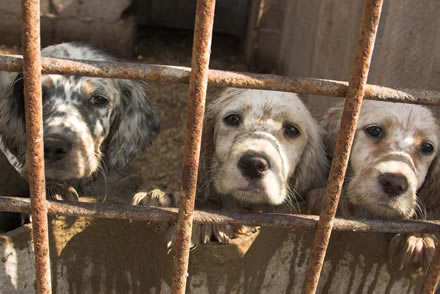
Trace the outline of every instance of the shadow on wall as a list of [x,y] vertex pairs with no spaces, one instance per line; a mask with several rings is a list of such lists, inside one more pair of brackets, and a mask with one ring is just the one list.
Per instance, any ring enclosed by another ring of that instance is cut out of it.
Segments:
[[[172,255],[167,255],[162,232],[155,231],[155,226],[136,222],[109,220],[96,220],[87,226],[80,218],[67,227],[63,220],[58,219],[52,228],[52,235],[55,241],[52,254],[54,293],[108,293],[112,291],[116,293],[170,293],[173,261]],[[297,293],[301,292],[309,251],[313,237],[311,233],[297,232],[284,229],[265,228],[254,238],[242,239],[234,244],[225,246],[212,244],[198,247],[191,254],[188,284],[188,293]],[[385,258],[386,254],[387,242],[383,234],[334,233],[322,274],[318,293],[416,293],[421,290],[423,279],[413,281],[388,272]]]

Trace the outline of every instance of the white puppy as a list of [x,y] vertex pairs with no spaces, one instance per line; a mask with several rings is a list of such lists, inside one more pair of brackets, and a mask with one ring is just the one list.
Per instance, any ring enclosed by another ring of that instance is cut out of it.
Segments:
[[327,161],[321,138],[321,132],[320,128],[296,94],[271,91],[227,89],[220,97],[208,105],[206,117],[202,148],[202,165],[200,171],[202,184],[212,182],[211,189],[205,189],[205,197],[213,197],[212,193],[237,200],[244,204],[257,204],[280,205],[290,198],[301,196],[311,188],[318,187],[326,182],[327,170]]
[[[418,197],[417,193],[424,183],[428,172],[438,153],[439,143],[439,129],[431,112],[428,108],[416,105],[370,101],[364,101],[361,110],[351,154],[345,183],[339,210],[340,215],[373,218],[396,219],[408,219],[418,217],[426,217],[425,207],[422,199]],[[411,267],[420,273],[426,270],[433,253],[433,240],[425,235],[419,237],[403,235],[396,235],[391,242],[390,251],[390,260],[401,269]],[[339,105],[329,110],[322,121],[322,125],[328,131],[327,144],[332,155],[335,145],[343,107]],[[316,213],[322,202],[322,194],[315,191],[309,194],[308,202],[310,210]]]
[[[222,209],[244,211],[266,211],[285,203],[292,205],[311,189],[325,186],[328,172],[328,162],[321,136],[322,130],[296,94],[270,91],[243,89],[226,89],[207,105],[201,151],[196,208]],[[213,239],[226,244],[238,234],[243,233],[243,227],[224,225],[202,225],[200,242],[205,243]],[[142,200],[139,196],[134,199],[133,204],[142,203],[147,206],[151,200]]]

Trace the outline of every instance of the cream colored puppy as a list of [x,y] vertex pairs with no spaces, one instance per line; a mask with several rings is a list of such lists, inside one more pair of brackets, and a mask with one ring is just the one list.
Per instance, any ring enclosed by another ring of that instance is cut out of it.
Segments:
[[[200,161],[197,201],[196,205],[198,209],[202,208],[248,211],[266,211],[286,203],[292,206],[311,189],[325,186],[328,172],[328,163],[321,136],[323,131],[296,94],[271,91],[244,89],[226,89],[208,103],[205,118]],[[224,225],[202,225],[200,242],[205,243],[211,240],[227,243],[238,234],[243,232],[243,227]],[[142,203],[138,196],[133,203]],[[144,200],[144,204],[148,204],[150,200]]]
[[[431,112],[428,108],[416,105],[370,101],[364,101],[361,110],[351,154],[339,212],[343,216],[351,216],[373,218],[398,219],[425,218],[426,214],[423,198],[418,196],[418,192],[424,183],[430,168],[438,155],[439,141],[439,129]],[[418,236],[396,235],[391,242],[390,249],[390,261],[400,269],[411,267],[419,273],[426,271],[433,253],[433,235]],[[329,110],[322,121],[322,125],[328,133],[327,144],[332,155],[336,142],[343,106],[340,105]],[[311,211],[316,213],[322,199],[322,193],[310,192],[309,205]]]
[[213,193],[231,198],[246,205],[253,204],[265,204],[275,206],[280,205],[290,198],[301,196],[311,188],[321,185],[326,178],[327,161],[321,139],[321,132],[320,128],[296,94],[271,91],[227,89],[217,100],[208,105],[202,146],[203,150],[203,160],[200,172],[202,183],[212,182],[211,189],[205,189],[205,197],[209,197]]

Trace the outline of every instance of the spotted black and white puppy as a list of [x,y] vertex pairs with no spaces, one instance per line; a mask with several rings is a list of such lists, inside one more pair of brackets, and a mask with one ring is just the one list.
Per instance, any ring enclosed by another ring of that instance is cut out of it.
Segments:
[[[196,208],[247,211],[269,211],[283,204],[293,204],[304,196],[310,189],[325,186],[328,172],[328,163],[322,139],[322,130],[296,94],[271,91],[244,89],[225,89],[207,105],[201,149],[197,199]],[[207,224],[201,227],[201,240],[193,240],[194,243],[200,242],[205,243],[211,240],[227,243],[242,231],[243,227]],[[133,204],[161,204],[160,198],[154,197],[154,201],[136,198]]]
[[[159,133],[159,120],[149,101],[145,83],[138,81],[67,75],[43,74],[42,82],[45,172],[48,186],[65,195],[67,199],[75,199],[78,193],[92,196],[87,188],[93,182],[114,172],[112,181],[117,181],[119,173],[125,169],[138,152],[143,152],[152,142]],[[0,101],[0,134],[5,147],[10,151],[23,168],[21,174],[27,178],[23,78],[23,73],[9,73]],[[49,57],[105,61],[115,61],[115,58],[89,46],[77,43],[63,43],[42,49],[42,56]],[[62,192],[58,191],[56,187],[69,187]],[[96,189],[94,185],[94,193],[100,193],[103,189]],[[3,72],[2,81],[6,80]]]

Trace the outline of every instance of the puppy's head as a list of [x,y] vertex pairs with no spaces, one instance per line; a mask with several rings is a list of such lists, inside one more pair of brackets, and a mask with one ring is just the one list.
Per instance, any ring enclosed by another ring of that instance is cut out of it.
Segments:
[[[414,105],[373,101],[364,101],[362,106],[350,159],[349,167],[347,196],[350,203],[358,207],[366,209],[370,214],[387,218],[409,218],[413,216],[419,206],[417,196],[417,192],[424,182],[428,171],[438,152],[438,127],[430,111],[425,107]],[[328,129],[328,145],[334,147],[342,111],[342,106],[338,106],[329,111],[323,121],[324,128]]]
[[201,176],[206,178],[202,182],[211,182],[217,194],[231,196],[240,201],[255,204],[263,204],[278,205],[282,203],[290,196],[294,197],[317,185],[325,183],[327,168],[327,163],[321,139],[320,129],[296,94],[257,90],[249,90],[227,89],[216,100],[208,105],[205,123],[202,148]]
[[[106,162],[108,168],[120,169],[125,167],[138,151],[143,151],[157,135],[159,128],[158,118],[147,99],[146,89],[142,83],[126,80],[110,79],[74,76],[54,75],[42,75],[42,87],[45,167],[47,179],[63,180],[77,179],[90,176],[95,172]],[[6,99],[0,102],[0,122],[3,139],[7,147],[24,162],[25,154],[25,128],[23,82],[23,75],[18,73],[13,80],[6,94]],[[75,43],[67,43],[48,47],[42,51],[42,55],[51,57],[77,59],[96,60],[114,60],[113,58],[95,49]]]

